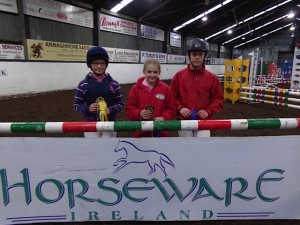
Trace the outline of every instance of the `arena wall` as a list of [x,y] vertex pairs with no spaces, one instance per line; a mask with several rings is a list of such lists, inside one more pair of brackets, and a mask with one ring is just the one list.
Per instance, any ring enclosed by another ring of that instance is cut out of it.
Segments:
[[[74,89],[89,71],[88,66],[84,63],[75,63],[31,62],[0,62],[0,82],[1,86],[0,91],[0,97],[8,97],[10,96],[34,94],[46,92]],[[107,72],[111,74],[120,84],[134,83],[138,77],[142,75],[143,64],[110,63],[108,67]],[[161,79],[164,80],[172,79],[173,76],[177,71],[186,67],[184,64],[161,64],[162,70],[161,75]],[[207,65],[207,69],[216,74],[224,74],[224,65]]]

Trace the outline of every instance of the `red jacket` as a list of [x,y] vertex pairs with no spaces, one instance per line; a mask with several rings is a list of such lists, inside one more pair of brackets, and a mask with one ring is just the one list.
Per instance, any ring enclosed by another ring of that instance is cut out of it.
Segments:
[[[175,107],[171,93],[171,90],[169,86],[158,79],[153,89],[150,92],[142,83],[145,78],[144,77],[140,77],[135,85],[134,84],[129,93],[125,110],[127,117],[131,120],[136,121],[140,121],[140,112],[148,106],[154,106],[154,111],[153,113],[154,117],[162,117],[166,120],[171,120],[175,118],[176,111]],[[134,132],[133,136],[138,137],[149,137],[153,136],[152,132]],[[156,136],[168,136],[168,132],[162,131],[160,135]]]
[[[200,70],[195,72],[191,70],[188,64],[188,67],[176,73],[172,79],[171,88],[177,110],[179,112],[181,108],[196,109],[197,111],[201,110],[205,110],[208,114],[208,118],[211,118],[215,112],[219,112],[222,110],[224,101],[223,92],[219,81],[217,77],[212,73],[205,69],[205,65]],[[178,119],[183,120],[187,118],[183,118],[178,112]]]

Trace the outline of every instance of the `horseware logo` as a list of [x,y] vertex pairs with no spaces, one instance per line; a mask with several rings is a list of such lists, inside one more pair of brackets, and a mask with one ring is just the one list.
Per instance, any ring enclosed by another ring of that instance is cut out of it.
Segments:
[[130,164],[147,164],[150,168],[148,175],[150,175],[158,170],[155,169],[159,168],[163,173],[166,178],[168,176],[164,163],[168,164],[174,168],[176,167],[168,156],[155,150],[142,150],[130,142],[126,141],[122,141],[120,140],[118,144],[114,150],[116,152],[124,151],[125,153],[125,157],[121,157],[115,162],[113,166],[117,167],[113,173],[116,173],[125,167]]

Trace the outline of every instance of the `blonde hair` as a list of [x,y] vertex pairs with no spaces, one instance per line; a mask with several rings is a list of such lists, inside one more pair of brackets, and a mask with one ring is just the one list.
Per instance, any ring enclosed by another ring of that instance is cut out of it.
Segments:
[[161,72],[161,68],[160,64],[157,60],[153,59],[148,59],[150,60],[145,61],[143,69],[143,71],[145,71],[148,65],[152,64],[157,66],[159,68],[159,72]]

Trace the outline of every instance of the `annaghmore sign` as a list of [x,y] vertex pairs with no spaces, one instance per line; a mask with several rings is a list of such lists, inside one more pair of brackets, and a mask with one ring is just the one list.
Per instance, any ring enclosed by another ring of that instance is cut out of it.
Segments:
[[300,156],[299,148],[300,140],[297,136],[279,137],[220,138],[200,139],[177,138],[149,139],[92,139],[70,138],[1,138],[0,180],[1,184],[0,201],[0,224],[6,224],[56,222],[136,220],[151,221],[241,219],[300,219],[299,192],[300,179],[298,160]]

